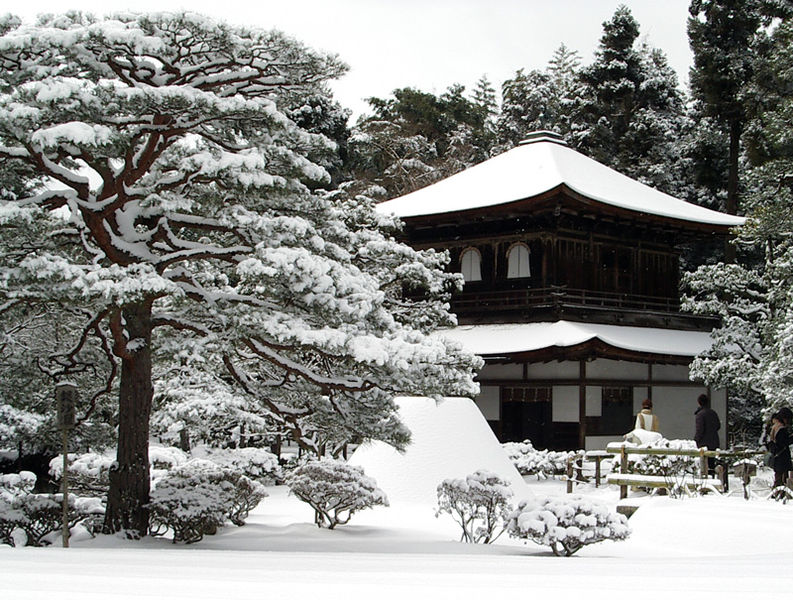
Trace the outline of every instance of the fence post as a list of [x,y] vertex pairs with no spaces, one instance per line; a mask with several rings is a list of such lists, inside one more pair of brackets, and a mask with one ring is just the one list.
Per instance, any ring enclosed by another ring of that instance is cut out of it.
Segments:
[[708,461],[706,456],[705,458],[705,448],[701,446],[700,451],[700,476],[705,480],[708,476]]
[[567,493],[569,494],[573,492],[573,463],[574,455],[569,455],[567,459],[566,471],[567,477]]
[[[622,475],[627,474],[628,468],[628,462],[626,450],[624,444],[621,448],[620,472]],[[628,490],[628,485],[620,485],[620,500],[627,498]]]

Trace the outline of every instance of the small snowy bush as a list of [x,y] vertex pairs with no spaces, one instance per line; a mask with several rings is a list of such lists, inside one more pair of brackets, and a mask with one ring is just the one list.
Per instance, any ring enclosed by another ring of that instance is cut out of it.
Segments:
[[378,488],[374,479],[365,475],[363,469],[334,459],[323,459],[318,461],[311,461],[294,469],[286,478],[286,483],[294,495],[311,506],[315,512],[315,522],[317,526],[333,529],[338,525],[347,524],[354,512],[379,505],[388,506],[388,501],[384,492]]
[[438,503],[436,517],[443,513],[449,513],[461,527],[463,531],[461,541],[472,543],[491,543],[502,534],[512,509],[509,500],[513,495],[508,482],[491,472],[483,470],[479,470],[463,479],[446,479],[437,487]]
[[[109,454],[99,454],[90,452],[82,454],[68,454],[69,489],[81,494],[106,494],[109,486],[109,471],[115,461],[115,457]],[[62,477],[63,465],[63,455],[59,455],[50,461],[49,468],[49,473],[55,481],[60,481]]]
[[193,456],[202,456],[222,467],[231,469],[240,472],[249,478],[265,485],[271,485],[282,478],[281,468],[276,455],[265,449],[250,447],[246,448],[215,449],[207,448],[197,449],[193,451]]
[[610,512],[605,505],[589,501],[579,495],[559,498],[547,498],[541,501],[523,500],[509,517],[508,532],[510,536],[550,547],[556,556],[570,556],[584,546],[606,540],[625,540],[631,533],[625,516]]
[[573,451],[565,452],[561,451],[537,450],[528,439],[521,442],[508,442],[501,445],[521,475],[535,475],[541,479],[565,474],[568,458],[577,453]]
[[14,497],[31,493],[35,485],[37,478],[35,474],[29,471],[22,471],[20,472],[0,475],[0,497],[9,501]]
[[[670,455],[628,455],[628,467],[629,471],[637,474],[663,477],[667,484],[666,489],[671,497],[680,498],[688,495],[701,493],[711,489],[704,485],[703,478],[700,473],[699,458],[692,456]],[[639,445],[638,448],[650,448],[680,450],[696,450],[696,443],[692,440],[670,440],[662,438],[651,443]]]
[[170,529],[173,533],[173,542],[193,543],[201,540],[204,535],[212,534],[229,519],[237,525],[242,525],[250,510],[254,507],[267,495],[262,485],[233,470],[223,468],[209,461],[194,459],[169,471],[157,480],[148,506],[150,510],[150,534],[163,535]]
[[[9,498],[0,498],[0,542],[11,545],[16,545],[18,539],[14,534],[15,530],[24,531],[27,546],[40,546],[49,544],[53,535],[60,532],[62,528],[62,494],[34,494],[26,493]],[[103,513],[103,509],[98,499],[86,499],[69,495],[68,524],[70,528],[79,522],[97,513]]]

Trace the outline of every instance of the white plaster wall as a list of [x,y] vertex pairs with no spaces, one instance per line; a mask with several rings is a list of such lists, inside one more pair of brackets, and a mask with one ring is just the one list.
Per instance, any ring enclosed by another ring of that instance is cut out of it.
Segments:
[[615,442],[620,442],[624,441],[623,436],[586,436],[585,441],[585,450],[605,450],[608,443]]
[[523,368],[521,364],[488,364],[490,365],[485,365],[478,375],[479,379],[522,379],[523,375]]
[[579,390],[578,386],[554,386],[552,392],[552,420],[555,422],[579,422]]
[[481,386],[479,396],[475,399],[475,403],[482,413],[486,420],[493,421],[500,420],[500,389],[496,386]]
[[641,380],[646,380],[648,376],[648,368],[647,364],[625,361],[620,361],[600,358],[586,363],[586,378],[597,379]]
[[602,387],[598,386],[586,386],[586,416],[591,417],[598,417],[602,415]]
[[578,379],[579,375],[579,363],[575,361],[564,361],[562,362],[536,363],[527,365],[528,379]]
[[685,365],[653,365],[652,374],[654,381],[669,381],[682,382],[689,381],[689,367]]
[[[689,387],[679,387],[653,386],[653,411],[658,417],[660,422],[659,431],[666,439],[693,439],[695,428],[695,411],[698,407],[697,398],[701,393],[707,393],[707,388],[693,385]],[[719,415],[723,425],[720,431],[720,444],[724,444],[724,420],[721,413]]]

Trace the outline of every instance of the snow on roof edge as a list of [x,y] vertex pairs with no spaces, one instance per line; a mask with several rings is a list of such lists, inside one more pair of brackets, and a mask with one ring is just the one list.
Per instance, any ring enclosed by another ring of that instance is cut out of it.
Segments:
[[638,352],[693,357],[708,349],[713,342],[709,332],[599,324],[577,323],[566,321],[480,325],[465,325],[438,332],[448,339],[459,342],[467,350],[480,355],[510,354],[533,351],[551,347],[571,347],[595,339],[621,349]]
[[532,198],[562,185],[594,201],[642,214],[650,214],[683,221],[727,227],[739,226],[746,222],[744,218],[719,212],[681,200],[633,179],[566,146],[540,138],[518,146],[458,173],[408,194],[380,203],[377,209],[404,218],[444,214],[507,204]]

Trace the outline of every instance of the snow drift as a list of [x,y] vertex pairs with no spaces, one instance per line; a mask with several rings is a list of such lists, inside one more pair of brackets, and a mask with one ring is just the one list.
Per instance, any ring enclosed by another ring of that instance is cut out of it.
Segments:
[[437,486],[446,478],[462,478],[480,469],[486,469],[509,481],[517,499],[530,495],[519,473],[510,461],[481,413],[472,400],[465,398],[446,398],[439,402],[425,397],[403,397],[397,399],[400,418],[412,433],[412,442],[403,454],[383,442],[370,442],[360,446],[350,458],[349,463],[363,467],[367,475],[375,478],[380,488],[385,491],[392,505],[400,503],[435,505],[437,501]]

